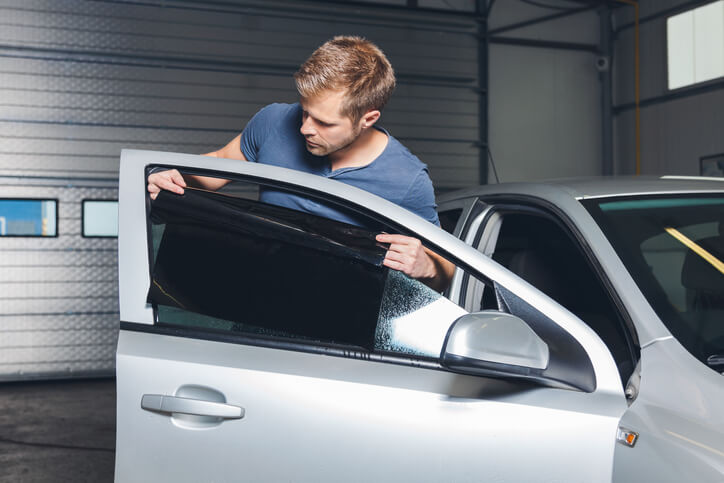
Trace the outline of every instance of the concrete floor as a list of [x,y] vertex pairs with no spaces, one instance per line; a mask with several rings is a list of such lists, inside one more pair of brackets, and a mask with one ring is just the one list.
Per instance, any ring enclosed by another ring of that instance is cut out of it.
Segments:
[[91,380],[47,381],[0,383],[0,482],[100,482],[113,481],[116,419],[115,408],[115,379],[93,379]]

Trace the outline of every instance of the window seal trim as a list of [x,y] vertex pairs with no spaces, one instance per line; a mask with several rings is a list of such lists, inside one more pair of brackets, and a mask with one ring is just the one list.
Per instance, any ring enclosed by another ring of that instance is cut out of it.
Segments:
[[322,342],[303,343],[266,335],[246,335],[242,333],[222,332],[214,332],[200,328],[177,326],[155,322],[153,325],[120,320],[120,330],[178,337],[217,342],[229,343],[241,345],[283,350],[374,362],[390,363],[398,365],[450,372],[433,359],[383,353],[368,352],[360,347]]

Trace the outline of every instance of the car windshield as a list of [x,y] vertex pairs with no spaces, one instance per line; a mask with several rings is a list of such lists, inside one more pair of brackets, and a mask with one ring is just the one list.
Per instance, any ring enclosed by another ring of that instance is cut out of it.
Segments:
[[724,359],[724,194],[704,194],[706,195],[646,196],[586,200],[584,204],[598,222],[646,298],[674,336],[697,358],[714,369],[722,372]]

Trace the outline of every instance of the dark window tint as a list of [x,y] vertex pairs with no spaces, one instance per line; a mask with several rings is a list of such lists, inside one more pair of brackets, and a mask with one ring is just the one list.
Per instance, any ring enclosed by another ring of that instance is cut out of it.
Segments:
[[0,236],[35,237],[57,237],[57,201],[44,199],[0,199]]
[[[387,247],[377,242],[374,237],[382,231],[393,233],[393,229],[356,213],[355,217],[365,226],[358,226],[254,200],[252,189],[226,189],[227,193],[243,193],[244,198],[188,188],[182,197],[163,191],[151,205],[153,267],[149,301],[156,305],[158,324],[237,334],[258,339],[283,339],[297,344],[353,346],[358,350],[438,358],[449,325],[466,311],[427,286],[383,265]],[[310,197],[312,203],[328,202]]]
[[164,222],[165,226],[153,272],[152,300],[236,323],[235,330],[246,329],[260,333],[283,334],[372,348],[379,309],[387,270],[380,264],[386,251],[375,242],[372,231],[257,202],[188,189],[184,197],[163,194],[154,202],[153,215],[156,222]]
[[493,257],[498,262],[554,299],[588,324],[604,341],[613,355],[624,383],[632,373],[634,356],[626,336],[623,321],[605,289],[576,244],[557,223],[546,217],[527,213],[505,213],[503,217]]

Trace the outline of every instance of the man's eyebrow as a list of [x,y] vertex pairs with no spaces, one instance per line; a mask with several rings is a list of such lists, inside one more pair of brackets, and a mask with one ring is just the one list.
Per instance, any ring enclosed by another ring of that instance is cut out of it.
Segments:
[[305,109],[303,107],[302,111],[304,115],[305,114],[310,117],[317,122],[321,124],[329,126],[336,125],[336,123],[334,122],[330,122],[324,121],[314,116]]

